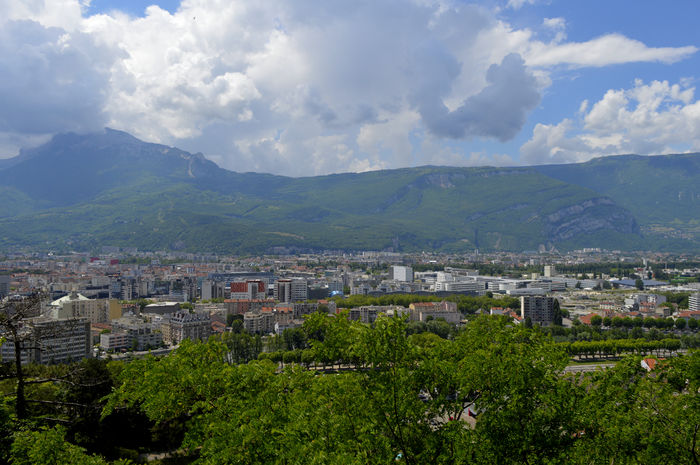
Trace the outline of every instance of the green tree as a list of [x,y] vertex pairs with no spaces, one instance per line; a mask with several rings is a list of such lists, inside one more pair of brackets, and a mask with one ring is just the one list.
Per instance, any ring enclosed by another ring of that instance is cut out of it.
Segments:
[[601,325],[603,321],[603,318],[599,315],[596,314],[591,317],[591,326],[598,328],[600,328]]
[[644,290],[644,283],[642,279],[641,278],[637,278],[635,281],[635,287],[639,290]]
[[559,300],[555,298],[554,300],[553,307],[553,312],[554,316],[553,319],[553,324],[556,325],[560,326],[562,325],[563,317],[563,313],[560,307]]
[[25,318],[38,314],[43,299],[43,295],[36,293],[30,296],[17,299],[5,299],[0,302],[0,331],[1,337],[0,342],[12,345],[14,358],[12,362],[14,366],[12,377],[16,380],[15,393],[15,413],[19,419],[25,419],[29,416],[25,390],[27,381],[22,359],[28,352],[37,349],[33,344],[32,335],[24,323]]
[[630,357],[617,364],[614,368],[592,374],[585,379],[587,394],[580,406],[585,433],[571,451],[571,463],[660,463],[689,464],[698,463],[700,456],[700,446],[696,440],[700,421],[700,401],[697,395],[700,361],[697,353],[685,357],[676,357],[666,362],[657,364],[653,374],[648,374],[640,366],[638,357]]
[[686,326],[686,320],[682,318],[679,318],[675,320],[675,327],[680,330],[683,330]]
[[[18,465],[60,465],[64,464],[87,465],[108,465],[107,461],[98,456],[88,454],[85,449],[71,444],[64,439],[64,431],[57,427],[50,429],[46,428],[36,431],[26,430],[15,433],[11,451],[11,463]],[[111,463],[125,465],[131,463],[127,460],[120,460]]]

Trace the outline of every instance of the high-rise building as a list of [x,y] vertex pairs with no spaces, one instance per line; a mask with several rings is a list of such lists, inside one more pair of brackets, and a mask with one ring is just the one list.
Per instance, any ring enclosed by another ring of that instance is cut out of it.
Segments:
[[0,298],[2,298],[8,295],[9,295],[10,289],[10,275],[0,275]]
[[554,297],[536,296],[521,296],[521,317],[524,319],[529,317],[533,324],[548,325],[552,324],[554,320]]
[[412,267],[406,266],[398,266],[394,265],[396,266],[392,266],[391,273],[391,278],[397,281],[408,282],[412,282],[414,278],[413,271]]
[[697,294],[691,294],[689,298],[689,311],[700,311],[700,293],[695,293]]
[[201,291],[200,295],[202,300],[209,300],[214,299],[225,298],[225,284],[224,282],[208,280],[203,280],[201,286]]
[[308,299],[308,284],[305,278],[295,278],[293,279],[280,279],[275,283],[274,290],[274,299],[280,302],[294,302],[303,301]]
[[[75,362],[91,356],[91,346],[90,323],[86,318],[80,318],[56,320],[43,317],[27,319],[20,335],[22,351],[21,360],[23,364],[28,363],[49,364]],[[0,347],[0,351],[3,360],[13,360],[15,355],[14,342],[9,340]]]

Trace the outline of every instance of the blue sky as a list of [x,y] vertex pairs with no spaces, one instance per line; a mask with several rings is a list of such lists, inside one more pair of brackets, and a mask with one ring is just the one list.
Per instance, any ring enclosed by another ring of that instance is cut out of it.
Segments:
[[0,0],[5,16],[0,21],[0,66],[6,76],[0,83],[0,156],[12,156],[22,147],[39,144],[58,132],[91,132],[109,126],[148,140],[203,153],[223,167],[240,171],[271,172],[296,176],[424,165],[516,165],[578,162],[599,156],[627,153],[652,154],[700,151],[700,105],[696,90],[700,65],[700,34],[695,24],[700,14],[698,1],[675,1],[666,5],[655,1],[491,0],[481,2],[409,0],[306,1],[202,0],[177,1],[41,0],[31,2]]

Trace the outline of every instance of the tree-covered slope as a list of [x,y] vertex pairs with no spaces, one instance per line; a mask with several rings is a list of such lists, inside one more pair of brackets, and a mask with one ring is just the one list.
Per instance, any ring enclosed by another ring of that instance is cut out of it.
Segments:
[[645,233],[671,237],[684,237],[697,239],[700,235],[700,153],[652,156],[631,155],[597,158],[585,163],[562,165],[549,165],[533,167],[538,172],[563,181],[590,189],[614,199],[616,203],[629,210],[643,227]]
[[81,136],[73,134],[57,136],[44,146],[24,151],[13,161],[0,166],[0,202],[9,206],[0,213],[0,247],[28,246],[86,248],[102,245],[135,246],[144,249],[175,249],[228,252],[262,252],[278,246],[313,249],[473,250],[521,250],[542,247],[574,247],[645,248],[650,244],[641,236],[635,216],[608,195],[528,168],[475,168],[425,167],[297,178],[223,170],[202,156],[166,146],[146,143],[119,131],[106,130],[102,133]]

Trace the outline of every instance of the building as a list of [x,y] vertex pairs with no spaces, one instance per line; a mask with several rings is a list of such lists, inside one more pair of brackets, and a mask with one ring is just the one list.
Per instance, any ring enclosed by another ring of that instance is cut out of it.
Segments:
[[[163,337],[161,332],[155,331],[153,324],[144,321],[137,317],[132,316],[130,317],[123,317],[112,322],[113,332],[114,336],[103,334],[100,335],[100,345],[106,350],[113,349],[111,350],[132,349],[140,351],[162,346],[163,342]],[[104,338],[109,347],[103,346],[103,336],[108,336]],[[121,336],[122,333],[126,335],[126,340],[122,341]],[[122,344],[123,341],[126,345],[117,347],[118,344]]]
[[413,282],[414,276],[412,267],[406,266],[398,266],[394,265],[391,269],[391,274],[390,278],[397,281],[408,282]]
[[461,322],[462,317],[461,313],[457,310],[457,305],[455,302],[443,301],[441,302],[425,302],[411,303],[409,306],[411,321],[420,321],[425,322],[434,319],[444,319],[447,323],[457,324]]
[[229,299],[224,301],[226,311],[226,315],[242,315],[249,311],[258,312],[265,306],[269,306],[274,304],[274,301],[270,300],[256,299]]
[[544,268],[544,277],[546,278],[550,278],[554,276],[556,276],[556,270],[554,265],[545,265]]
[[110,305],[108,299],[89,299],[73,290],[71,293],[50,303],[48,311],[51,318],[56,320],[60,319],[81,318],[87,318],[90,323],[105,323],[109,321],[110,311]]
[[521,296],[521,311],[520,316],[525,320],[528,316],[533,324],[550,325],[554,322],[554,297],[538,296]]
[[264,299],[266,296],[266,290],[267,286],[265,282],[261,280],[246,280],[248,281],[234,282],[230,282],[230,298],[239,300],[243,299],[247,299],[251,300],[256,299]]
[[222,299],[225,298],[225,283],[209,280],[203,280],[202,282],[200,295],[202,300]]
[[[44,317],[37,317],[24,320],[25,324],[21,329],[21,345],[23,349],[21,356],[22,364],[30,363],[47,364],[67,363],[89,358],[91,354],[91,341],[90,322],[85,318],[78,318],[57,320]],[[0,349],[0,353],[3,361],[14,360],[15,354],[13,341],[6,341]]]
[[10,286],[11,276],[9,275],[0,275],[0,299],[10,294]]
[[295,278],[293,279],[280,279],[276,281],[274,288],[274,299],[280,302],[293,302],[304,301],[308,299],[308,284],[305,278]]
[[117,351],[126,350],[132,346],[131,339],[126,331],[117,331],[113,332],[100,334],[100,347],[106,351]]
[[151,304],[145,306],[142,313],[148,313],[161,315],[165,315],[175,313],[180,310],[180,302],[165,302],[159,302]]
[[386,311],[385,306],[360,306],[362,307],[351,308],[349,312],[349,319],[353,321],[359,321],[365,323],[371,324],[375,321],[380,313],[385,313]]
[[351,285],[351,290],[350,294],[353,295],[368,295],[372,290],[369,284],[367,283],[354,283],[354,281],[352,287]]
[[267,334],[271,333],[275,331],[275,315],[272,311],[272,309],[266,307],[260,312],[245,312],[243,322],[244,329],[250,333]]
[[689,311],[700,311],[700,293],[694,293],[696,294],[691,294],[689,297]]
[[471,292],[476,293],[485,290],[486,285],[484,281],[470,280],[462,280],[458,281],[437,281],[435,284],[435,292]]
[[170,344],[180,344],[184,339],[197,340],[207,340],[211,334],[211,320],[209,315],[201,314],[194,314],[183,312],[178,312],[163,321],[161,328],[163,341]]

